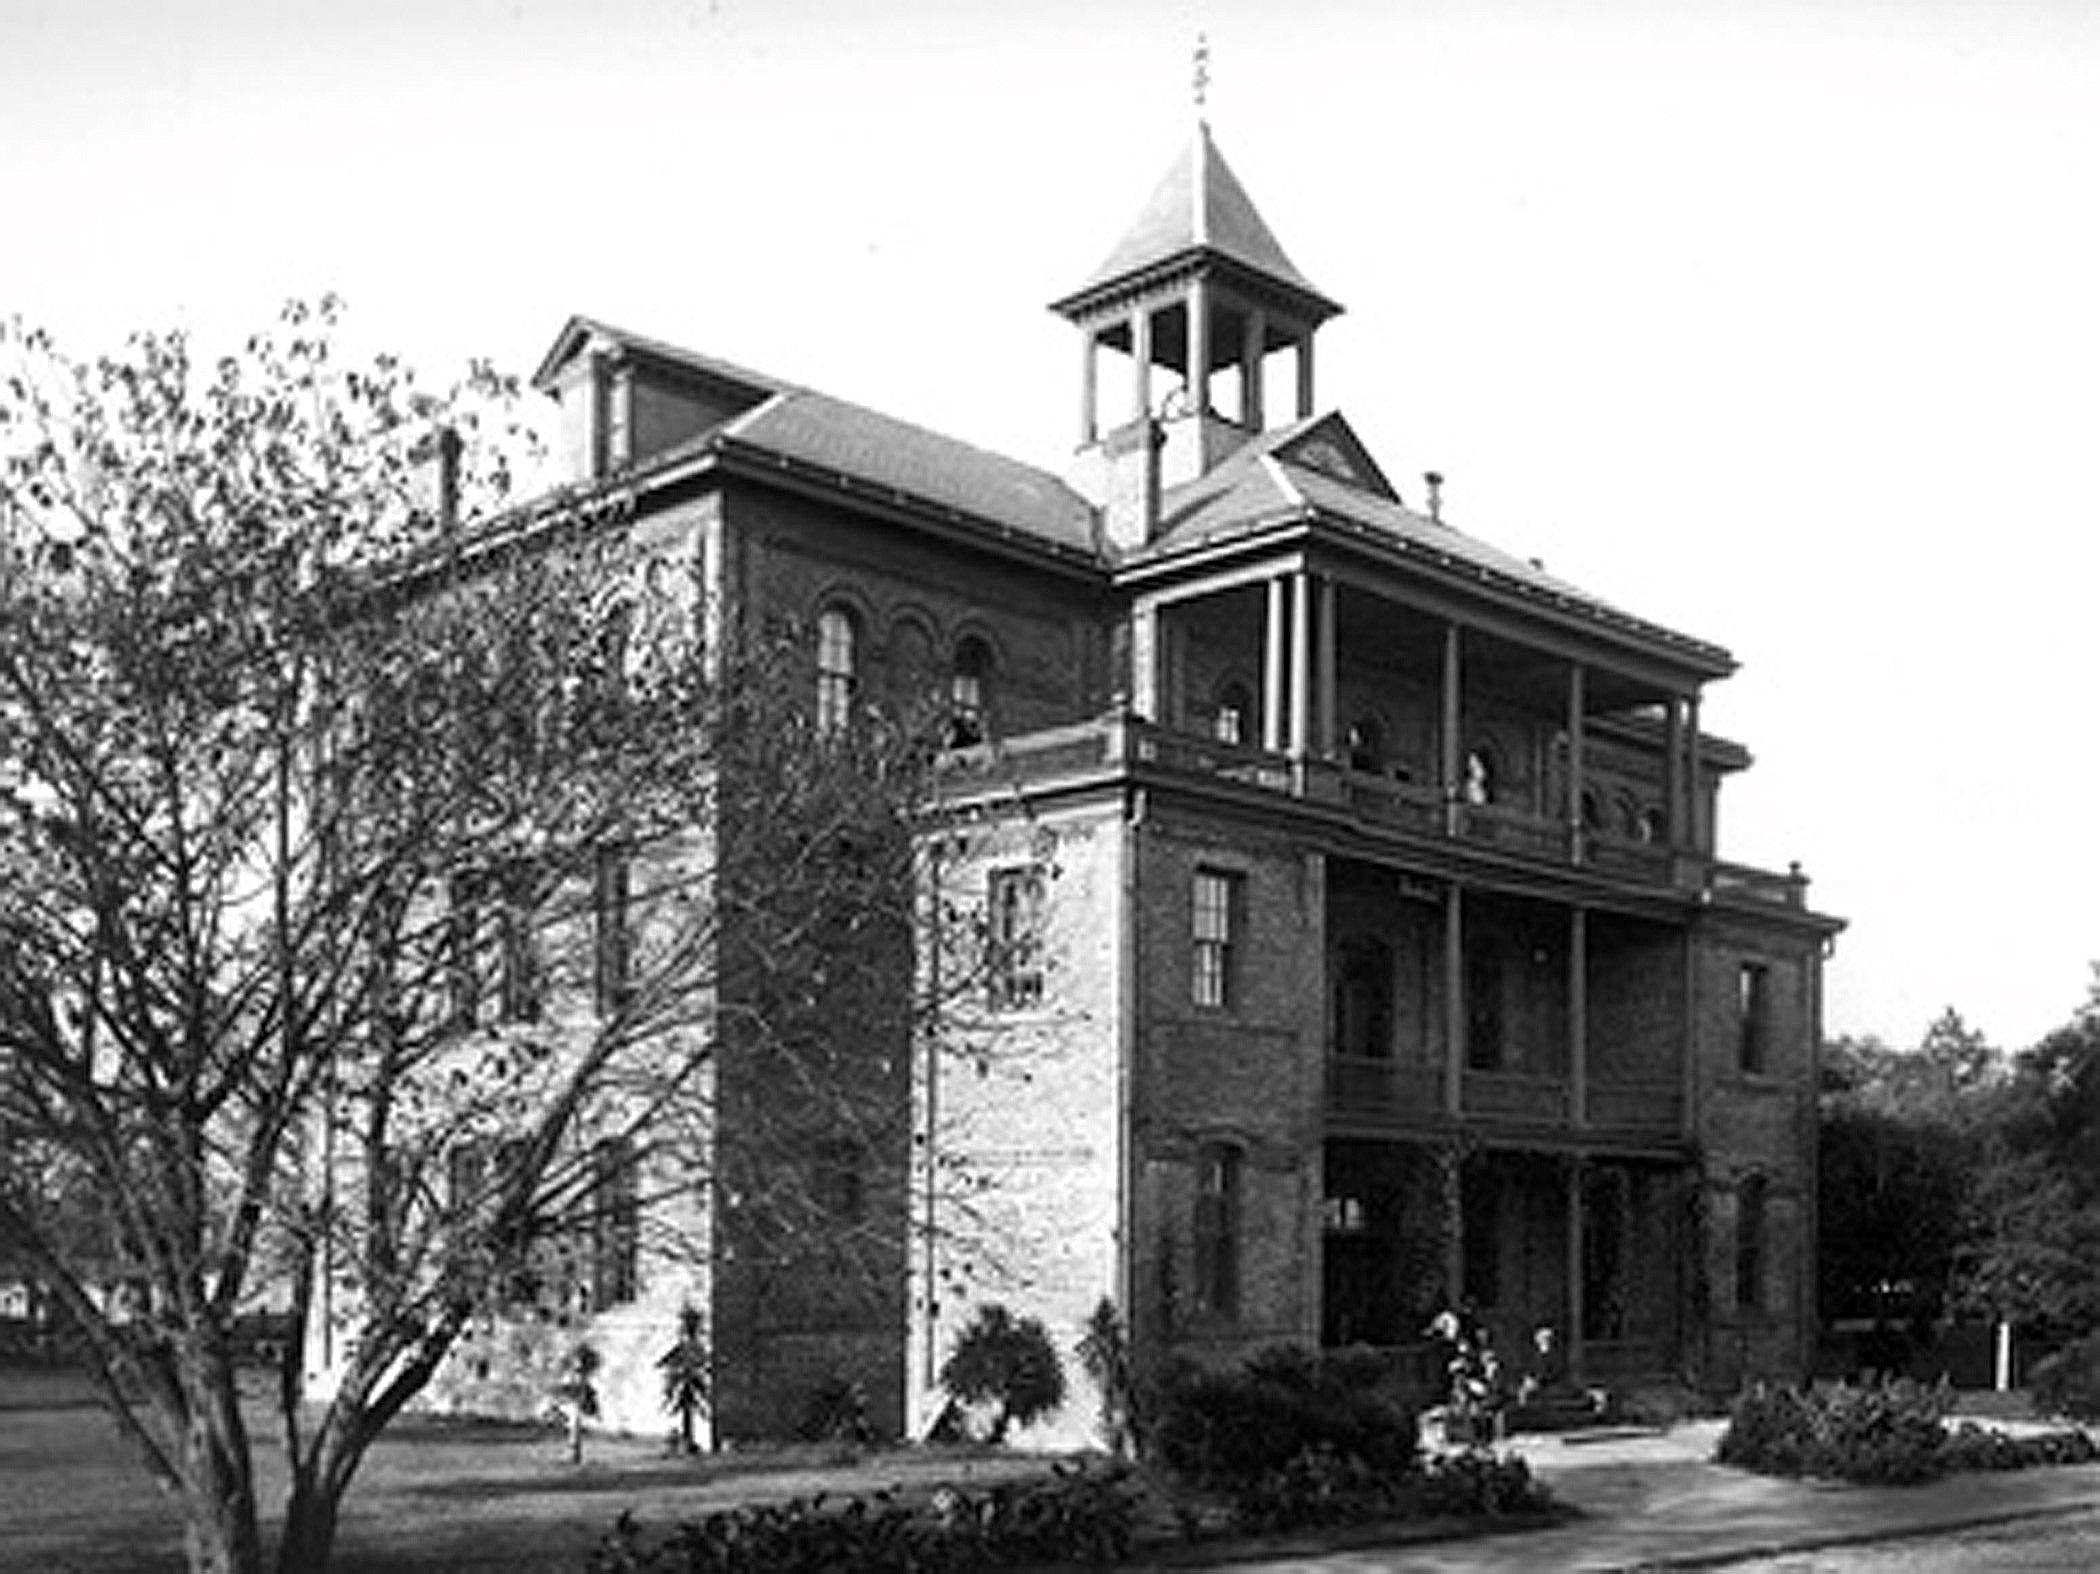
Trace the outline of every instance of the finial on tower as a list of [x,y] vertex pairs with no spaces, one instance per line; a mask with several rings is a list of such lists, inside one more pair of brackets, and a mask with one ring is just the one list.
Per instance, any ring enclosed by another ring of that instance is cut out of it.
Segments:
[[1193,53],[1192,90],[1194,108],[1198,121],[1206,119],[1208,89],[1210,84],[1210,54],[1207,35],[1199,32]]

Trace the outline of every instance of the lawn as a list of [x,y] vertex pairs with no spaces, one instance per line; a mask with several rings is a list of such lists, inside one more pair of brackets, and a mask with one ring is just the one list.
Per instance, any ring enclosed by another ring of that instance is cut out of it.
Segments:
[[[657,1523],[696,1516],[735,1502],[947,1482],[984,1481],[1041,1471],[1044,1463],[1026,1456],[911,1450],[855,1457],[814,1448],[686,1460],[671,1458],[657,1439],[591,1438],[582,1467],[569,1465],[561,1436],[549,1429],[409,1417],[376,1443],[348,1496],[336,1567],[343,1574],[438,1574],[442,1571],[516,1571],[520,1574],[580,1574],[587,1551],[621,1511],[630,1508]],[[181,1569],[181,1522],[176,1506],[157,1492],[77,1378],[0,1369],[0,1569],[60,1574],[154,1574]],[[270,1409],[261,1402],[250,1408],[267,1538],[285,1486]]]

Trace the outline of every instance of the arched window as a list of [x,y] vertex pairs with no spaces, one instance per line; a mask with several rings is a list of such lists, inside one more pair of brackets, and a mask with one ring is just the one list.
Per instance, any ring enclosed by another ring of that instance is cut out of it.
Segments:
[[1198,1311],[1226,1319],[1237,1314],[1239,1303],[1239,1249],[1244,1157],[1240,1147],[1227,1142],[1209,1142],[1198,1149],[1196,1191],[1192,1236],[1194,1263],[1194,1296]]
[[1377,718],[1363,715],[1351,723],[1346,734],[1346,757],[1349,768],[1359,772],[1376,773],[1382,769],[1384,762],[1384,744],[1382,730]]
[[1580,795],[1580,818],[1583,829],[1594,836],[1605,829],[1605,817],[1602,801],[1595,789],[1585,788]]
[[820,613],[817,626],[817,723],[820,730],[832,733],[844,727],[849,719],[857,682],[858,630],[852,614],[840,607],[828,607]]
[[1245,745],[1251,742],[1253,715],[1253,703],[1250,689],[1243,683],[1231,679],[1218,688],[1213,716],[1213,734],[1218,741],[1232,745]]
[[1490,805],[1497,801],[1501,788],[1499,762],[1491,745],[1483,743],[1474,746],[1465,756],[1462,789],[1464,802],[1476,806]]
[[988,732],[986,713],[986,686],[992,664],[991,650],[982,638],[970,634],[957,642],[951,674],[948,737],[948,747],[965,747],[984,742]]
[[1738,1191],[1735,1248],[1736,1284],[1736,1303],[1739,1309],[1753,1312],[1763,1307],[1769,1201],[1769,1183],[1763,1175],[1753,1174],[1742,1181]]

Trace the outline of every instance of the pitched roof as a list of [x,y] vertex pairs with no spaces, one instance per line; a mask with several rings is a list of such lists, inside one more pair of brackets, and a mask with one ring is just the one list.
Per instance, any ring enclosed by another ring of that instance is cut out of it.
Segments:
[[1135,222],[1082,287],[1054,305],[1060,312],[1074,309],[1099,292],[1152,271],[1204,255],[1221,258],[1286,289],[1325,317],[1341,308],[1311,284],[1293,264],[1211,138],[1207,123],[1199,121],[1190,142],[1151,194]]
[[1324,452],[1344,458],[1361,449],[1339,414],[1328,414],[1258,435],[1209,473],[1163,496],[1160,533],[1125,564],[1160,560],[1281,523],[1303,520],[1364,544],[1401,553],[1647,639],[1658,640],[1715,667],[1733,666],[1725,650],[1625,612],[1605,599],[1546,572],[1543,567],[1406,507],[1377,476],[1349,478],[1343,468],[1317,456]]
[[1094,511],[1083,498],[1050,472],[831,396],[801,388],[788,388],[726,425],[718,434],[721,445],[763,452],[879,492],[888,492],[1038,540],[1060,550],[1097,557]]

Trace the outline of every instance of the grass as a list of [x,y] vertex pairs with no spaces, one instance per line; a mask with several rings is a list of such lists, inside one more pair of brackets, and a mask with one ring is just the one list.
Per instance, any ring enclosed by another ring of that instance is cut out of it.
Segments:
[[[411,1417],[401,1419],[375,1444],[347,1497],[335,1568],[342,1574],[495,1574],[579,1574],[590,1548],[625,1508],[656,1524],[701,1515],[733,1503],[948,1481],[984,1481],[1041,1472],[1044,1462],[1024,1456],[918,1449],[862,1453],[813,1447],[677,1459],[656,1439],[591,1437],[582,1466],[568,1464],[564,1439],[553,1429]],[[63,1574],[160,1574],[183,1567],[180,1507],[157,1492],[79,1378],[0,1368],[0,1567]],[[285,1492],[279,1437],[267,1404],[248,1407],[267,1545]]]

